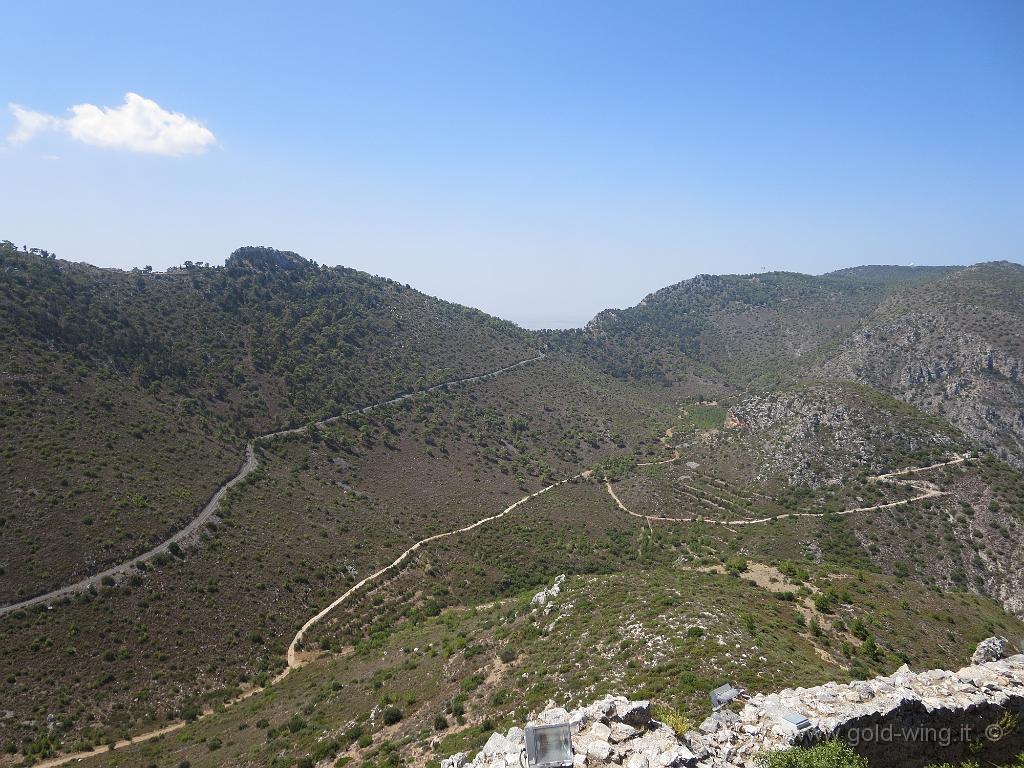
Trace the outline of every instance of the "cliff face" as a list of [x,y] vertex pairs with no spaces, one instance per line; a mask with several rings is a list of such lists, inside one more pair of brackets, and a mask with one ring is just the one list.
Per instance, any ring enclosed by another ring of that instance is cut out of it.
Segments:
[[943,280],[890,297],[843,343],[841,353],[821,366],[826,376],[859,380],[946,419],[1019,469],[1024,467],[1024,342],[1020,329],[1024,327],[1024,267],[1001,263],[978,265],[950,275]]
[[968,446],[944,422],[923,423],[898,402],[880,403],[877,395],[857,385],[839,382],[832,384],[813,384],[748,396],[730,410],[732,422],[756,456],[761,482],[776,476],[784,477],[790,485],[805,485],[816,488],[835,484],[837,478],[849,476],[851,466],[863,472],[880,472],[891,466],[899,457],[924,451],[939,456],[965,451]]
[[[966,589],[997,599],[1007,611],[1024,616],[1024,572],[1019,566],[1024,553],[1024,488],[1009,495],[1002,490],[1007,483],[1017,484],[1018,471],[975,450],[978,444],[938,415],[932,416],[864,385],[846,381],[808,384],[752,395],[730,407],[730,425],[715,436],[717,453],[749,466],[754,486],[814,490],[816,503],[798,506],[804,511],[820,511],[828,494],[846,493],[840,506],[849,510],[917,497],[918,501],[885,514],[853,514],[845,519],[863,554],[881,570],[895,574],[897,563],[913,569],[915,578],[951,589]],[[934,469],[895,476],[896,482],[872,482],[871,478],[911,466]],[[973,457],[956,466],[945,464],[957,456]],[[922,540],[933,546],[922,555]]]
[[[741,710],[722,709],[703,722],[697,730],[681,735],[651,717],[649,702],[609,696],[574,712],[554,707],[541,712],[531,724],[570,723],[576,768],[620,765],[629,768],[751,768],[758,753],[809,745],[830,739],[842,739],[872,761],[872,765],[911,768],[972,755],[1001,761],[1024,749],[1024,654],[1000,659],[1006,647],[1005,639],[991,638],[980,645],[973,664],[957,671],[933,670],[914,674],[905,665],[891,675],[843,685],[834,683],[752,696]],[[442,768],[505,768],[518,764],[524,745],[524,730],[515,727],[505,735],[496,733],[470,762],[460,753],[442,762]]]
[[1024,360],[970,331],[937,332],[950,319],[932,314],[904,318],[862,330],[853,335],[847,349],[835,360],[833,371],[843,377],[865,382],[931,413],[943,416],[966,433],[1018,468],[1024,468],[1024,384],[1021,378]]

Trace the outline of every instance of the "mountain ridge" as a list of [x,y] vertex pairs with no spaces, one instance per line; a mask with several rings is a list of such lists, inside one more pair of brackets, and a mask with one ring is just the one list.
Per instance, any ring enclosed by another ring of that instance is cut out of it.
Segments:
[[[563,620],[607,649],[599,676],[697,715],[704,705],[700,688],[737,662],[722,655],[711,634],[767,647],[763,658],[743,652],[749,680],[820,682],[889,671],[910,658],[941,664],[982,636],[1017,630],[1024,589],[1014,565],[1024,506],[1016,415],[1024,399],[1014,374],[1024,290],[1014,263],[987,263],[964,268],[865,266],[817,276],[783,272],[693,278],[653,292],[635,307],[601,312],[585,328],[532,332],[474,309],[432,298],[398,282],[262,246],[242,247],[217,268],[189,262],[167,273],[109,270],[59,261],[0,245],[0,341],[9,362],[0,379],[6,464],[0,477],[0,603],[96,573],[180,529],[231,475],[253,436],[287,430],[278,440],[253,442],[253,471],[233,486],[194,536],[48,610],[36,605],[0,616],[0,671],[14,718],[0,718],[0,741],[29,760],[181,723],[182,749],[152,745],[155,764],[237,765],[302,762],[316,751],[308,727],[277,722],[257,744],[240,732],[250,706],[277,712],[277,696],[308,718],[319,709],[301,691],[344,668],[354,699],[321,724],[352,758],[382,768],[425,763],[436,744],[478,746],[484,722],[517,720],[517,702],[591,691],[598,683],[564,656],[577,640],[556,627]],[[571,574],[548,643],[535,629],[516,601],[560,573]],[[508,367],[540,352],[537,362],[464,387],[434,385]],[[293,662],[297,671],[236,707],[189,719],[266,686]],[[382,711],[404,709],[409,719],[383,726]],[[892,472],[913,472],[913,484],[878,481]],[[196,752],[194,738],[216,739],[226,747]],[[695,589],[717,595],[713,603],[679,598]],[[908,364],[933,375],[907,378]],[[431,737],[431,718],[449,724]],[[434,671],[416,683],[415,666]],[[90,759],[118,764],[117,753]]]

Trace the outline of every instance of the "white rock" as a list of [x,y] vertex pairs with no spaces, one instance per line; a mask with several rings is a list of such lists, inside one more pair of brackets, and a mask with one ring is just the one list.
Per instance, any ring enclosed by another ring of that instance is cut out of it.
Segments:
[[681,745],[675,745],[670,749],[663,752],[656,757],[653,763],[656,768],[671,768],[691,764],[696,760],[696,756],[688,749]]
[[[573,721],[583,728],[574,732],[574,768],[604,768],[611,762],[623,764],[623,768],[751,768],[753,757],[760,752],[785,748],[796,742],[816,741],[834,736],[852,724],[893,721],[895,726],[952,725],[971,717],[981,707],[1018,709],[1024,700],[1024,654],[952,671],[934,670],[915,674],[904,666],[891,676],[845,684],[831,683],[811,688],[798,688],[753,696],[739,715],[724,709],[701,724],[701,733],[689,732],[682,738],[665,725],[651,719],[649,702],[632,702],[623,697],[607,697],[570,714],[552,702],[539,718],[542,723]],[[484,749],[467,767],[464,756],[455,755],[443,762],[441,768],[516,768],[507,756],[518,759],[519,729],[511,729],[507,736],[492,735]],[[781,723],[782,713],[799,713],[811,720],[811,727],[799,733]]]
[[610,732],[610,738],[612,742],[617,743],[625,741],[635,736],[638,732],[636,728],[628,724],[620,722],[615,722],[611,725]]
[[597,701],[586,707],[584,711],[594,720],[601,720],[605,719],[610,715],[614,713],[616,700],[614,697],[608,696]]
[[579,733],[594,719],[587,709],[578,709],[570,713],[569,720],[570,728],[573,733]]
[[513,745],[500,733],[494,732],[488,739],[481,751],[485,756],[490,756],[498,754],[503,754],[513,749]]
[[595,740],[590,742],[587,748],[587,756],[592,759],[603,762],[607,760],[611,754],[612,748],[608,742],[600,740]]
[[559,595],[561,586],[566,577],[563,573],[562,575],[557,576],[552,586],[537,593],[531,600],[531,605],[538,608],[542,608],[548,605],[550,601]]
[[1005,657],[1008,643],[1005,637],[990,637],[980,642],[971,659],[972,664],[977,665],[989,662],[995,662],[999,661]]
[[565,723],[569,721],[569,714],[567,710],[561,707],[555,707],[542,711],[538,717],[538,721],[542,724],[548,724]]

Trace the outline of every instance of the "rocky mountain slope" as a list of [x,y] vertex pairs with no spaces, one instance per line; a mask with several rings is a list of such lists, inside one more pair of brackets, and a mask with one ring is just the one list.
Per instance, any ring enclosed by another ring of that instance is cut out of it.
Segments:
[[929,283],[950,272],[948,268],[859,267],[818,277],[779,271],[754,275],[701,275],[650,294],[637,306],[622,310],[604,310],[584,328],[549,335],[557,343],[593,361],[615,376],[670,384],[689,375],[704,379],[710,390],[775,383],[800,374],[827,350],[831,351],[891,293],[903,287]]
[[[636,564],[630,572],[567,577],[555,595],[539,606],[531,591],[467,607],[453,607],[403,623],[350,649],[322,653],[267,692],[198,720],[169,737],[95,753],[84,765],[178,766],[185,760],[197,768],[231,765],[378,765],[439,766],[441,760],[457,752],[476,753],[499,729],[503,734],[553,704],[570,713],[610,694],[650,701],[649,714],[673,728],[672,745],[712,714],[707,692],[727,679],[765,695],[796,685],[811,687],[833,679],[867,678],[898,669],[905,654],[916,669],[957,666],[991,630],[1014,638],[1023,631],[1020,622],[1006,617],[989,601],[969,595],[943,595],[910,583],[871,577],[848,584],[849,601],[839,609],[852,626],[858,617],[877,640],[853,651],[870,669],[854,675],[816,651],[808,626],[797,621],[798,606],[748,577],[675,565],[647,568]],[[814,584],[843,583],[824,569],[808,577]],[[912,602],[908,611],[884,609],[898,594]],[[551,519],[554,509],[537,510],[535,520]],[[645,557],[655,557],[656,545],[644,545]],[[828,614],[814,613],[815,621],[825,622]]]
[[837,356],[824,367],[825,375],[859,380],[944,418],[1019,468],[1024,468],[1024,298],[1024,266],[1003,262],[978,265],[944,275],[941,279],[891,295],[852,332]]
[[[950,666],[987,634],[1024,635],[1024,549],[1020,368],[1021,268],[1007,263],[955,268],[862,267],[817,277],[784,273],[696,278],[656,292],[635,308],[605,311],[583,330],[534,333],[386,280],[267,248],[239,248],[220,269],[190,263],[164,274],[121,272],[62,262],[1,245],[0,328],[4,466],[0,472],[0,603],[35,593],[126,558],[181,527],[240,464],[248,437],[338,414],[345,417],[254,445],[258,468],[228,492],[216,515],[181,546],[71,600],[0,616],[0,741],[13,765],[91,748],[93,765],[359,765],[371,768],[435,765],[443,755],[479,748],[497,726],[517,724],[552,699],[570,709],[612,692],[652,700],[653,716],[681,727],[707,717],[707,691],[727,678],[760,692],[891,673],[901,665]],[[323,616],[295,645],[300,664],[273,686],[298,627],[421,539],[462,530],[431,542]],[[101,745],[171,727],[176,735],[101,752]],[[499,369],[504,373],[463,386],[430,389],[436,383]],[[354,408],[413,391],[420,394],[358,414]],[[567,576],[538,603],[530,598],[561,573]],[[474,527],[521,498],[513,513]]]
[[702,275],[651,294],[633,308],[603,311],[584,329],[550,334],[554,342],[590,360],[615,376],[672,384],[690,379],[706,393],[741,391],[811,378],[849,379],[862,382],[948,420],[1016,466],[1024,466],[1024,420],[1021,369],[1024,316],[1024,266],[1001,261],[964,268],[858,267],[816,277],[789,273],[720,276]]

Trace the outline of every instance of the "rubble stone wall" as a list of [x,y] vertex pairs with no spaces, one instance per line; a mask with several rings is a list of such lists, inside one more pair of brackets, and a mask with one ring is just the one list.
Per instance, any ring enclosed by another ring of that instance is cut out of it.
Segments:
[[[914,674],[905,665],[891,675],[847,684],[831,683],[752,696],[738,712],[724,708],[701,723],[699,729],[681,735],[652,717],[649,702],[610,696],[571,712],[552,706],[530,721],[539,724],[571,723],[575,768],[751,768],[758,753],[814,744],[828,739],[841,738],[878,767],[920,768],[930,763],[968,759],[1008,762],[1024,750],[1024,654],[1002,659],[1006,641],[994,637],[980,645],[971,665],[958,671],[933,670]],[[505,735],[495,733],[471,761],[462,753],[443,761],[442,768],[508,768],[519,765],[524,746],[524,730],[515,727]],[[798,727],[786,718],[807,720]]]
[[[854,745],[855,751],[868,758],[872,765],[918,768],[939,762],[957,762],[984,758],[986,763],[1009,762],[1024,750],[1024,733],[1018,725],[1024,720],[1024,696],[1013,696],[1001,705],[989,703],[964,709],[942,708],[931,710],[921,701],[909,701],[885,715],[865,716],[849,721],[830,735]],[[1017,719],[1018,727],[1003,732],[1000,724],[1008,714]]]
[[[1024,654],[973,665],[957,671],[933,670],[914,674],[905,665],[892,675],[842,685],[834,683],[807,689],[789,689],[773,694],[756,694],[738,715],[710,719],[702,725],[701,739],[717,759],[708,766],[746,766],[757,751],[809,745],[831,738],[841,738],[870,760],[872,765],[917,768],[931,763],[970,757],[975,749],[988,760],[1024,752]],[[799,732],[784,721],[783,713],[796,713],[808,718],[810,726]]]

